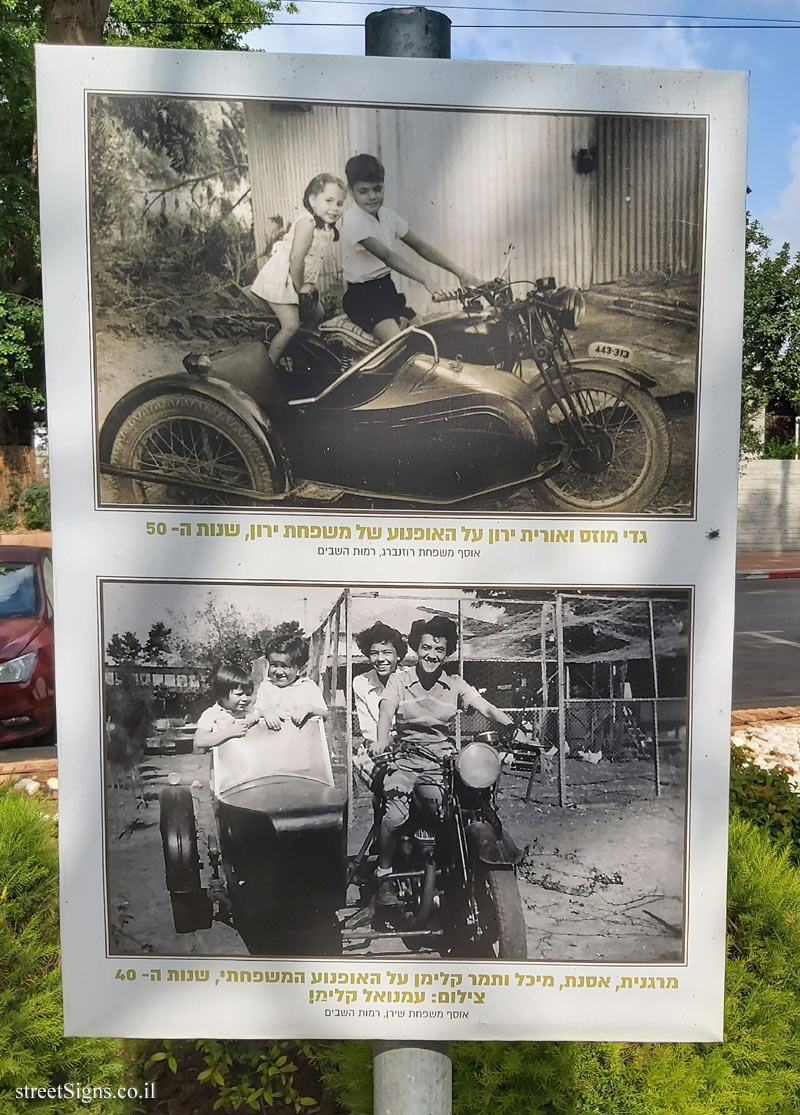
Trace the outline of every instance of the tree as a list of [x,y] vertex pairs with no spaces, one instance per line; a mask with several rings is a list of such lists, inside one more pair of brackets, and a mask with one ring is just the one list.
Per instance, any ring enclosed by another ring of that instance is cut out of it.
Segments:
[[0,188],[0,444],[29,442],[33,424],[44,403],[41,287],[36,173],[33,45],[37,42],[159,46],[201,49],[247,49],[242,40],[246,33],[270,22],[278,10],[297,11],[293,3],[283,4],[278,0],[12,0],[4,0],[0,21]]
[[38,202],[35,178],[33,140],[35,129],[33,42],[43,37],[44,27],[41,5],[34,0],[4,0],[4,10],[0,20],[0,165],[0,443],[29,441],[34,412],[43,405],[42,332],[41,284],[39,268]]
[[136,634],[127,630],[121,637],[117,632],[111,638],[106,647],[106,652],[109,658],[116,664],[139,662],[143,654],[143,648]]
[[760,439],[752,424],[755,416],[769,402],[790,404],[800,414],[800,252],[793,256],[788,242],[775,254],[770,254],[771,241],[757,220],[748,217],[746,240],[742,399],[742,452],[756,452],[760,447]]
[[149,663],[156,665],[163,665],[171,649],[170,640],[172,629],[166,627],[162,621],[156,621],[151,626],[143,652],[144,659]]

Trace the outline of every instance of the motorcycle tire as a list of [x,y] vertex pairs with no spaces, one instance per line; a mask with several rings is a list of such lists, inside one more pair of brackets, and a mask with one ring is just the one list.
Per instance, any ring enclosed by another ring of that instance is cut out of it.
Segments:
[[174,892],[170,894],[171,899],[173,922],[176,933],[183,934],[210,928],[213,920],[213,906],[207,891],[201,890],[188,894]]
[[[653,510],[652,503],[664,483],[670,460],[670,442],[662,409],[650,394],[629,381],[606,371],[576,368],[565,376],[578,410],[584,414],[591,435],[588,448],[580,447],[569,448],[561,467],[537,484],[537,493],[547,506],[562,511],[633,513]],[[547,436],[570,444],[570,435],[559,407],[545,402],[548,412]],[[558,430],[565,426],[564,436],[559,439]]]
[[[269,442],[261,442],[235,413],[215,400],[196,395],[173,392],[150,398],[136,406],[119,426],[110,451],[110,464],[124,469],[163,473],[165,477],[163,484],[126,477],[115,479],[117,502],[166,506],[256,506],[286,490],[286,473],[281,456]],[[196,488],[187,482],[200,480],[205,486]]]
[[475,895],[482,933],[480,954],[488,958],[493,956],[503,959],[527,959],[527,937],[521,898],[515,873],[508,869],[492,869],[479,865],[475,880]]

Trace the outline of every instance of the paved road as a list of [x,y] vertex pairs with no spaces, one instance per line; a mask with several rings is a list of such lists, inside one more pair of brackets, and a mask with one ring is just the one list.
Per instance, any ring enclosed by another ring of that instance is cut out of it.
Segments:
[[734,663],[733,702],[735,708],[756,708],[789,705],[800,706],[800,579],[784,580],[737,581]]

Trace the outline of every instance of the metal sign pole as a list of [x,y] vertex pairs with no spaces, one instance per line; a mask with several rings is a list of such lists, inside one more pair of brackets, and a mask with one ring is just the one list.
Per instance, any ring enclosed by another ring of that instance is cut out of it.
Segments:
[[[449,1115],[452,1109],[452,1065],[448,1044],[437,1042],[380,1042],[373,1043],[373,1081],[374,1115]],[[369,14],[365,21],[365,55],[372,56],[450,58],[450,20],[444,14],[419,7],[389,9]]]

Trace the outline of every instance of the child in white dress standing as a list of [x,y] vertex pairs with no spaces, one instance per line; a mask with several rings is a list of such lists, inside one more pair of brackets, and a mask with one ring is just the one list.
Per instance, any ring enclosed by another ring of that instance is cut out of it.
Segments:
[[335,225],[341,215],[347,192],[345,184],[334,175],[323,173],[314,177],[304,191],[303,204],[307,211],[294,221],[286,233],[273,247],[269,258],[256,277],[251,287],[252,293],[268,302],[280,324],[280,329],[270,343],[269,356],[273,366],[277,365],[287,346],[300,327],[300,297],[315,290],[325,255],[338,236]]

